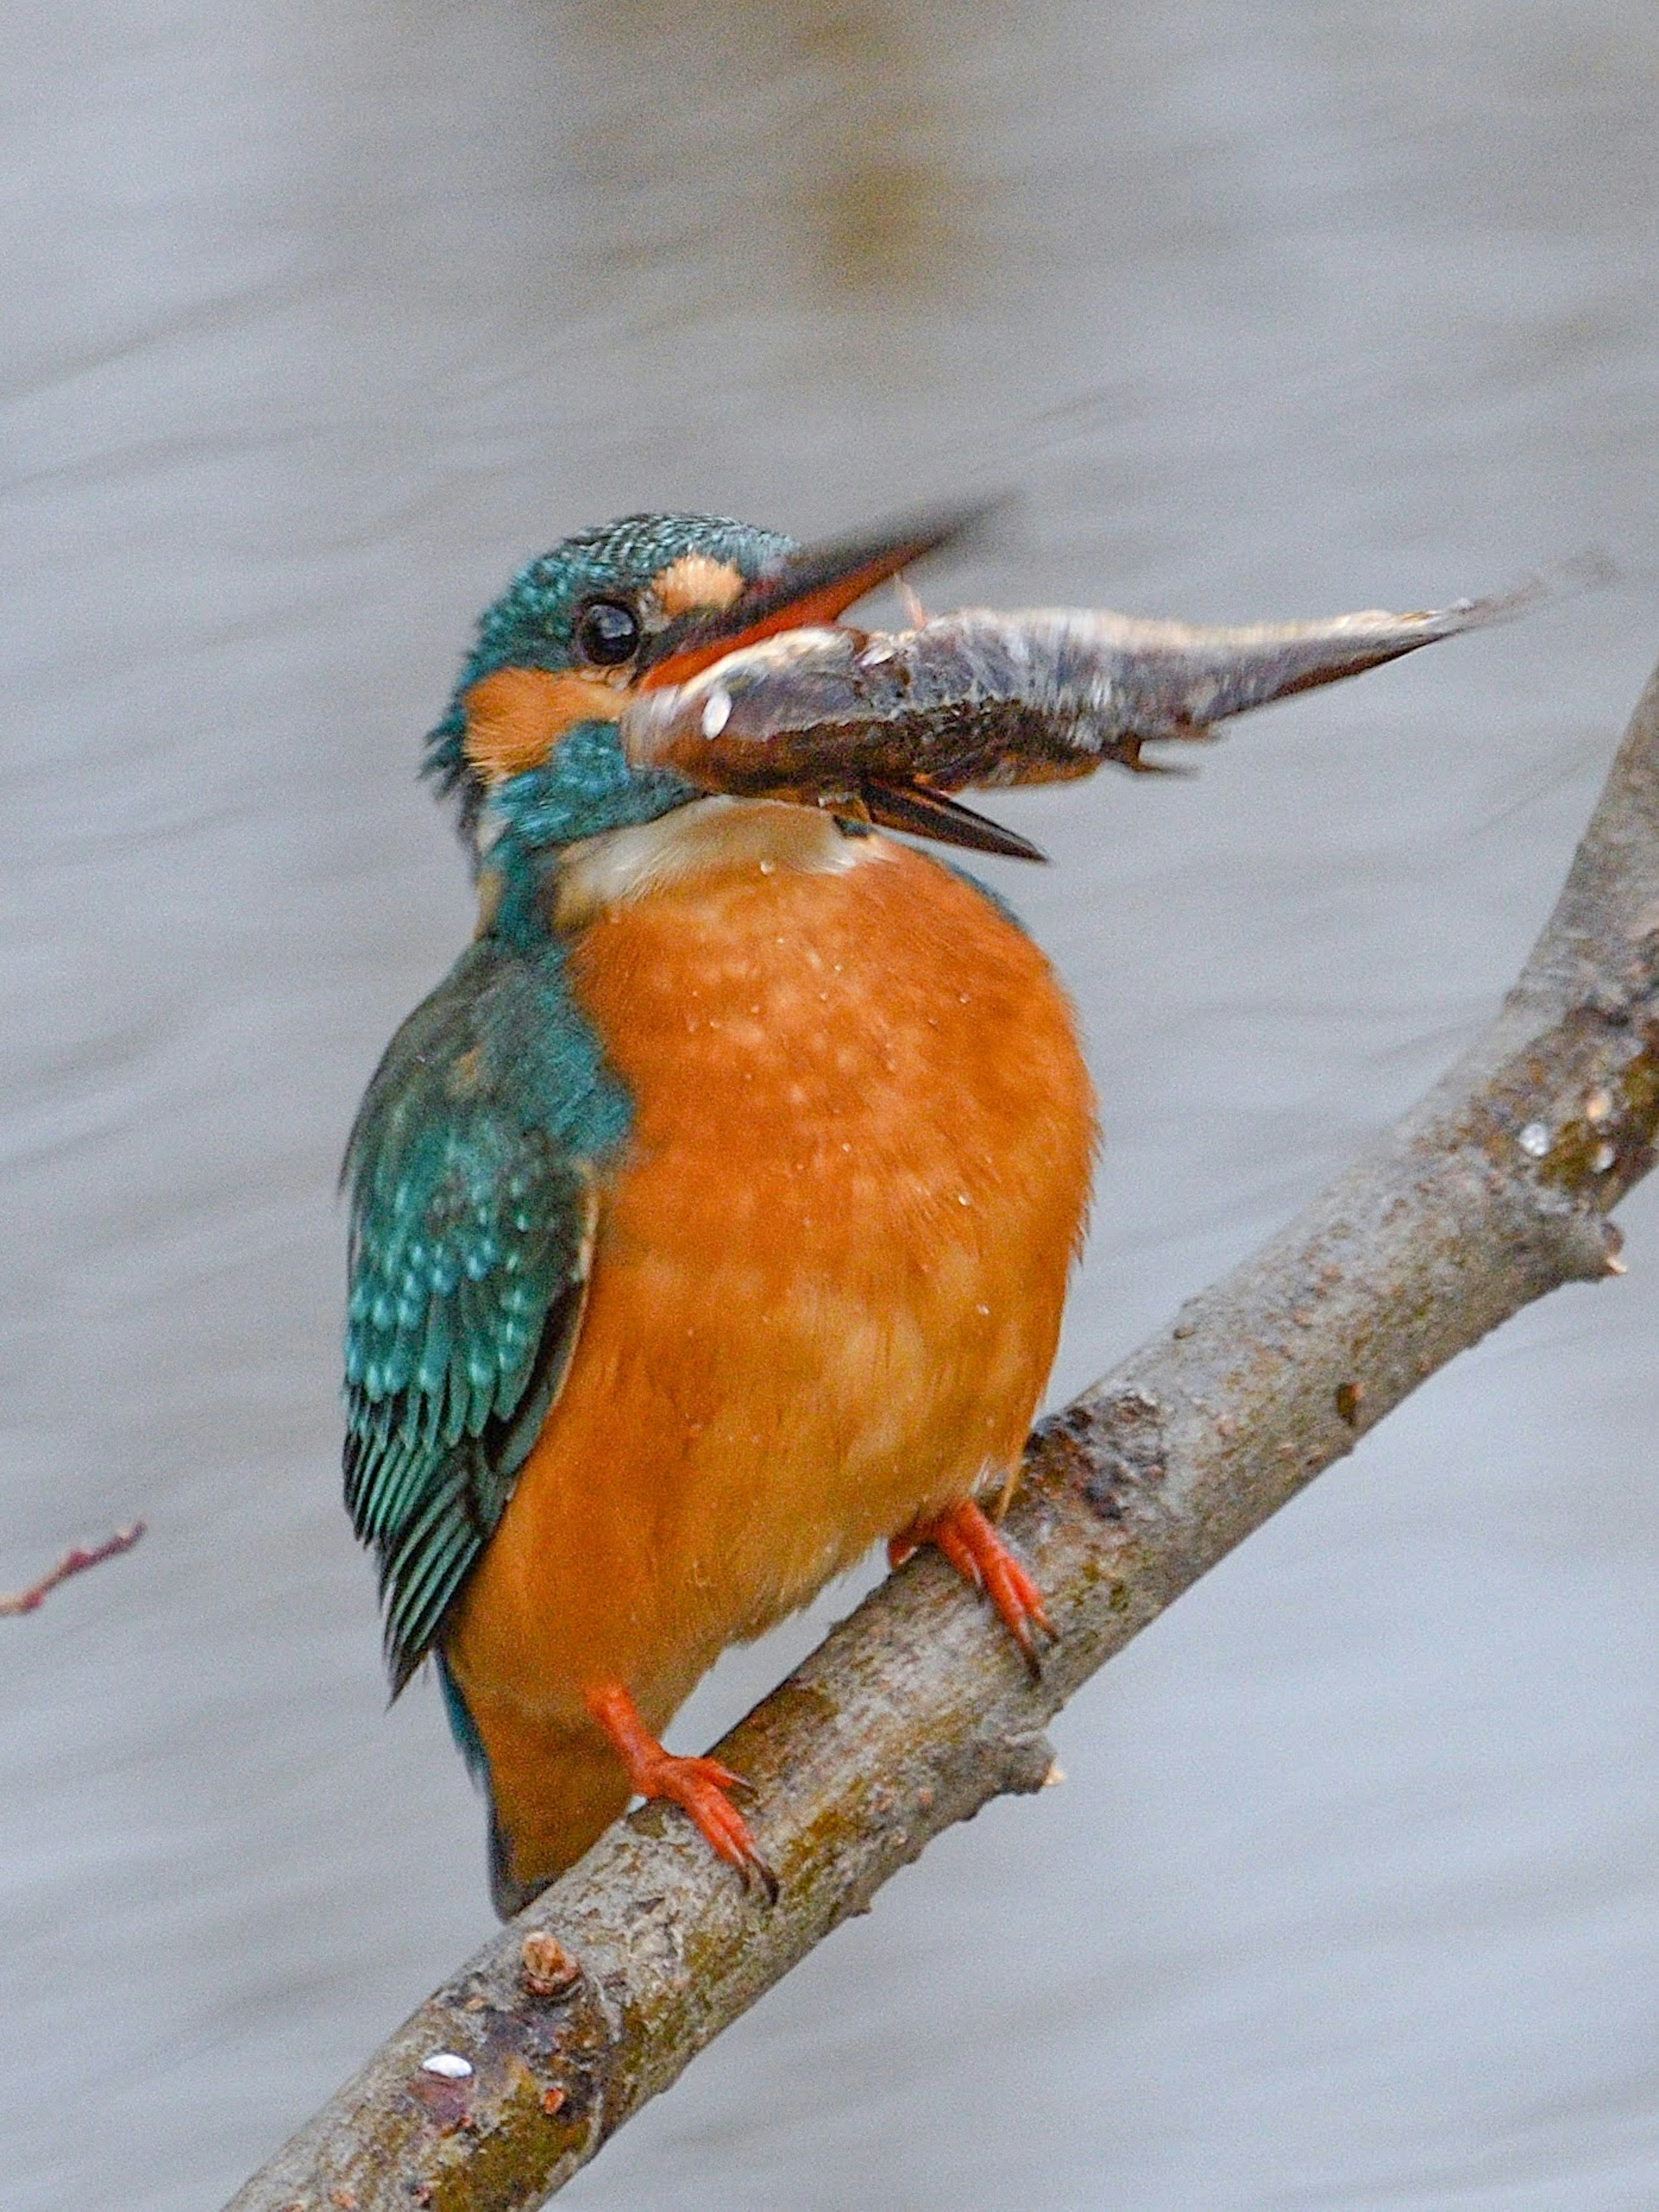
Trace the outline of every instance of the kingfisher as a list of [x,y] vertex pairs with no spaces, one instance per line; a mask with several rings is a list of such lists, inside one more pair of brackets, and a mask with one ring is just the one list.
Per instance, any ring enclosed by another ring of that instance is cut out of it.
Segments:
[[393,1696],[431,1655],[457,1741],[489,1797],[491,1895],[506,1918],[581,1855],[636,1795],[676,1803],[745,1881],[776,1893],[727,1767],[662,1747],[670,1717],[725,1647],[759,1635],[884,1541],[893,1563],[930,1544],[989,1601],[1030,1659],[1048,1627],[1040,1589],[996,1528],[1055,1349],[1067,1276],[1083,1234],[1097,1136],[1095,1103],[1071,1003],[1047,960],[999,897],[888,825],[955,843],[1021,849],[951,802],[843,810],[708,792],[668,769],[630,766],[618,726],[629,701],[763,636],[829,622],[961,526],[939,518],[817,548],[726,518],[651,513],[579,532],[522,568],[485,614],[423,764],[475,850],[480,907],[473,942],[392,1040],[356,1115],[342,1177],[350,1194],[344,1489],[356,1532],[377,1553]]

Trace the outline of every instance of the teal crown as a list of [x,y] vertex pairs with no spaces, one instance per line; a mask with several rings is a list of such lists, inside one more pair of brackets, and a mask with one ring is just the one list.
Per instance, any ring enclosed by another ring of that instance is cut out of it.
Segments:
[[[747,581],[770,569],[793,548],[793,540],[725,517],[641,513],[576,533],[522,568],[480,619],[475,644],[461,669],[447,714],[426,739],[422,771],[444,797],[457,797],[461,831],[471,840],[486,793],[465,753],[465,694],[477,681],[502,667],[524,665],[560,673],[579,664],[573,637],[576,619],[587,603],[600,597],[640,599],[662,569],[689,553],[732,565]],[[562,814],[558,777],[539,769],[514,781],[547,787],[514,795],[543,818],[543,835],[558,835],[552,823],[568,816],[580,836],[627,819],[649,819],[695,795],[678,778],[638,775],[626,767],[611,731],[603,742],[585,746],[580,781],[595,800],[604,793],[623,803],[616,818],[595,823],[587,800],[574,791]]]

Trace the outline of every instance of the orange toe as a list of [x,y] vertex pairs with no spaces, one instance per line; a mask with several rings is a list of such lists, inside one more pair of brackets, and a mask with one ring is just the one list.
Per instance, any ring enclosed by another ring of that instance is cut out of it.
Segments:
[[778,1894],[777,1879],[757,1847],[745,1820],[732,1802],[728,1792],[749,1793],[751,1784],[713,1758],[673,1755],[661,1746],[645,1726],[629,1692],[619,1684],[605,1684],[588,1692],[586,1699],[590,1712],[623,1762],[632,1791],[647,1799],[669,1802],[680,1807],[718,1856],[739,1871],[746,1885],[755,1880],[771,1902]]
[[888,1543],[889,1565],[896,1566],[921,1544],[933,1543],[963,1580],[983,1591],[1034,1670],[1039,1662],[1034,1632],[1051,1638],[1054,1636],[1038,1584],[978,1505],[970,1500],[932,1521],[916,1522]]

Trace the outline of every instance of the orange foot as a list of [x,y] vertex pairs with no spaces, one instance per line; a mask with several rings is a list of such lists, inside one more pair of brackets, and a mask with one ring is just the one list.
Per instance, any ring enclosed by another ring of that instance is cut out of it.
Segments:
[[889,1565],[896,1568],[923,1544],[933,1544],[964,1581],[982,1590],[1020,1648],[1034,1674],[1041,1670],[1034,1630],[1052,1639],[1055,1636],[1036,1583],[977,1504],[969,1501],[934,1519],[918,1522],[888,1542]]
[[633,1791],[647,1799],[664,1799],[680,1806],[718,1856],[738,1869],[745,1884],[757,1880],[769,1902],[776,1902],[779,1886],[775,1875],[756,1846],[746,1823],[726,1793],[750,1790],[744,1779],[713,1759],[669,1754],[646,1728],[629,1692],[619,1684],[604,1684],[586,1692],[585,1701],[591,1714],[623,1761]]

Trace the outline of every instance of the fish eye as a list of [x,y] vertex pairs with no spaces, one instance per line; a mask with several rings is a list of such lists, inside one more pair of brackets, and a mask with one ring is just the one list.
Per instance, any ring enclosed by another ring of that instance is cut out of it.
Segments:
[[603,666],[617,666],[631,659],[638,649],[641,633],[640,619],[633,609],[623,601],[598,599],[583,608],[575,625],[574,640],[578,652],[589,663]]

